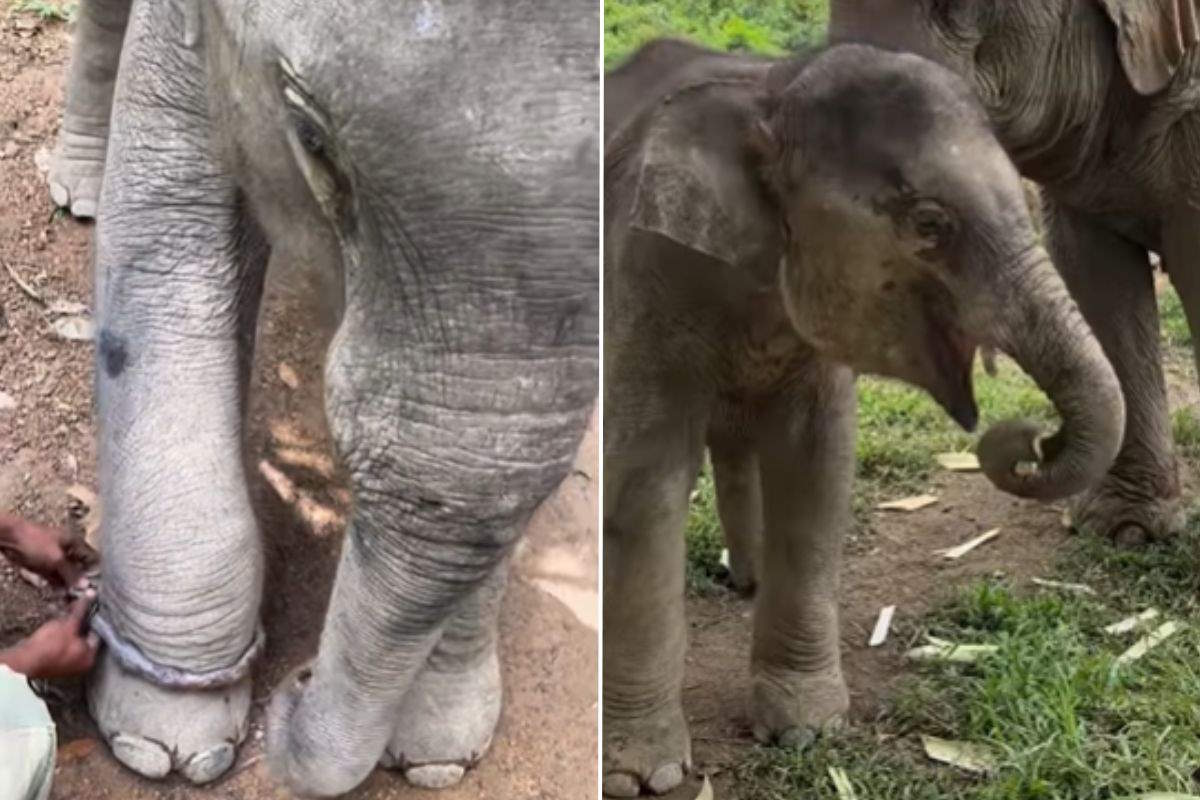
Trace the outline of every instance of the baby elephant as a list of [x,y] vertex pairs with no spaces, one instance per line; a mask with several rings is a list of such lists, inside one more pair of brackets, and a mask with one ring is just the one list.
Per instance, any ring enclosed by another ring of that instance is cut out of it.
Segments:
[[837,609],[841,540],[849,515],[854,446],[855,370],[893,376],[925,389],[967,430],[977,422],[970,372],[977,347],[989,346],[1010,354],[1051,397],[1064,421],[1060,433],[1044,439],[1029,422],[1006,422],[988,431],[978,447],[983,469],[998,487],[1021,496],[1052,500],[1078,491],[1104,474],[1120,446],[1125,409],[1114,373],[1036,238],[1018,176],[962,81],[929,61],[859,45],[843,45],[785,61],[715,54],[672,41],[651,44],[607,78],[605,360],[604,792],[616,798],[666,792],[683,780],[691,752],[680,697],[685,651],[683,537],[688,498],[707,444],[712,454],[724,528],[736,553],[739,541],[762,534],[761,576],[754,622],[751,715],[759,739],[797,744],[847,712],[848,697],[840,666]]

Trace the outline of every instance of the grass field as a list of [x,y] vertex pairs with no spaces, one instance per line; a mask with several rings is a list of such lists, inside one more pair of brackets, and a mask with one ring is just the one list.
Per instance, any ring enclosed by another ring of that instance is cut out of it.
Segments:
[[[916,640],[928,633],[952,641],[997,645],[997,652],[969,665],[937,664],[911,669],[880,719],[826,735],[802,752],[778,748],[752,748],[735,768],[738,797],[772,800],[840,798],[829,768],[844,769],[856,798],[1020,800],[1039,798],[1105,800],[1150,797],[1200,797],[1200,626],[1197,613],[1199,519],[1193,518],[1182,540],[1143,552],[1121,552],[1088,537],[1076,537],[1052,571],[1059,580],[1088,585],[1094,594],[1027,589],[996,578],[959,588],[953,598],[898,634]],[[715,47],[777,53],[820,36],[828,14],[822,2],[719,3],[700,0],[622,2],[606,1],[606,64],[613,65],[646,39],[662,35],[684,36]],[[916,491],[928,484],[938,452],[970,448],[972,443],[927,396],[889,380],[860,379],[856,516],[863,525],[878,498]],[[707,469],[695,489],[687,531],[689,592],[721,592],[719,558],[723,544]],[[1048,401],[1016,367],[1004,361],[995,379],[979,372],[976,385],[985,428],[989,421],[1012,416],[1054,419]],[[1103,632],[1106,625],[1152,606],[1162,613],[1149,627],[1170,619],[1184,624],[1183,629],[1132,664],[1118,664],[1116,657],[1148,629],[1117,635]],[[976,776],[931,762],[920,750],[916,732],[981,745],[993,763],[990,772]],[[1191,338],[1177,297],[1168,289],[1162,297],[1162,340],[1166,359],[1190,372]],[[1200,418],[1191,407],[1174,411],[1173,426],[1181,457],[1200,464]]]

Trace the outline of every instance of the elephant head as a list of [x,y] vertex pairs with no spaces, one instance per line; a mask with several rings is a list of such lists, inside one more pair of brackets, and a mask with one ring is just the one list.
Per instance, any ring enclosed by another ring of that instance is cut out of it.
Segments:
[[[986,115],[961,79],[923,57],[845,44],[825,51],[805,62],[741,67],[745,72],[680,89],[640,131],[643,151],[629,214],[631,227],[653,231],[729,264],[769,264],[789,319],[799,336],[823,354],[861,371],[895,377],[923,388],[965,429],[974,429],[978,414],[972,388],[972,364],[978,346],[993,346],[1011,355],[1050,397],[1064,420],[1060,432],[1046,439],[1028,422],[1005,422],[989,430],[979,445],[980,460],[991,481],[1008,492],[1044,500],[1078,492],[1104,474],[1118,451],[1124,427],[1124,404],[1115,374],[1036,237],[1017,172],[990,129]],[[608,169],[623,161],[623,131],[609,142]]]
[[1099,131],[1109,115],[1102,111],[1104,103],[1112,101],[1114,90],[1128,95],[1122,103],[1136,102],[1135,96],[1162,93],[1182,64],[1186,51],[1200,41],[1200,4],[1195,0],[1054,0],[995,2],[991,0],[832,0],[830,35],[831,41],[855,41],[918,53],[941,63],[968,80],[988,110],[1002,142],[1025,173],[1040,180],[1056,180],[1079,173],[1083,159],[1096,155]]

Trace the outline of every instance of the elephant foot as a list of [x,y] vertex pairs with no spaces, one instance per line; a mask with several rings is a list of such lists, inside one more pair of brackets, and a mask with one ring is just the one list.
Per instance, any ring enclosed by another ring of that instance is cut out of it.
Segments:
[[748,598],[753,597],[756,591],[758,582],[757,569],[753,560],[741,556],[730,547],[729,552],[729,564],[727,570],[727,580],[730,587],[741,596]]
[[427,664],[408,691],[399,712],[396,730],[379,763],[385,768],[401,770],[409,783],[426,789],[441,789],[457,784],[463,776],[487,751],[500,715],[502,694],[500,666],[496,651],[492,649],[487,656],[470,666],[446,666]]
[[1133,549],[1169,539],[1183,531],[1184,516],[1177,496],[1162,498],[1142,490],[1131,490],[1129,484],[1110,475],[1098,486],[1078,496],[1071,504],[1071,525],[1079,531],[1106,538],[1120,548]]
[[754,737],[764,744],[776,744],[787,747],[802,748],[811,743],[820,731],[836,727],[842,724],[849,709],[849,694],[839,668],[835,668],[816,673],[765,673],[756,675],[752,691],[751,705]]
[[604,720],[604,765],[603,794],[608,797],[630,798],[645,794],[660,795],[669,792],[681,784],[691,768],[690,738],[681,705],[677,703],[655,714],[626,720]]
[[51,198],[57,207],[66,208],[76,218],[92,218],[96,216],[103,176],[106,155],[107,135],[74,133],[64,127],[60,140],[51,161],[48,177]]
[[104,651],[90,677],[87,694],[89,709],[113,755],[128,768],[149,778],[163,778],[174,770],[196,785],[209,782],[226,772],[234,762],[237,747],[246,736],[252,684],[249,677],[231,686],[211,690],[183,691],[163,688],[126,672]]

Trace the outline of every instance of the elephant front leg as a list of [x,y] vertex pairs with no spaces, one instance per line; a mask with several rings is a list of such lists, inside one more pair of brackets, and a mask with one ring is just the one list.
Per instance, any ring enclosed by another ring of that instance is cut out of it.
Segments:
[[806,743],[820,728],[838,722],[848,710],[849,700],[840,665],[838,614],[838,589],[843,538],[850,519],[850,497],[854,468],[854,424],[855,400],[852,375],[844,367],[814,368],[812,378],[799,394],[781,400],[759,433],[759,460],[762,476],[764,520],[763,571],[755,607],[752,665],[753,683],[751,705],[755,736],[762,741],[795,746]]
[[105,512],[102,531],[104,563],[96,629],[107,641],[88,688],[89,707],[114,756],[138,773],[158,778],[175,769],[196,783],[215,779],[232,764],[236,744],[245,736],[250,697],[249,663],[256,649],[262,558],[242,463],[244,399],[266,250],[253,225],[238,212],[236,184],[210,157],[202,65],[180,42],[172,4],[142,3],[130,23],[132,49],[122,66],[104,196],[106,211],[96,229],[97,340],[96,383],[100,489]]
[[353,294],[326,364],[326,414],[337,449],[353,484],[354,508],[315,662],[277,689],[269,711],[267,750],[272,772],[298,794],[326,796],[344,793],[362,781],[378,763],[402,767],[412,781],[426,785],[448,785],[486,749],[499,713],[500,688],[494,626],[503,583],[502,566],[533,512],[567,475],[594,402],[595,352],[562,359],[531,360],[515,371],[509,358],[452,354],[413,341],[421,332],[387,328],[419,318],[380,317],[373,311],[400,307]]
[[603,792],[609,797],[636,797],[643,793],[664,794],[680,784],[691,765],[690,741],[682,706],[682,686],[686,648],[684,589],[685,528],[688,498],[702,455],[702,433],[678,425],[640,437],[643,452],[605,455],[603,620]]
[[1122,546],[1134,546],[1178,533],[1183,520],[1179,509],[1180,485],[1172,443],[1171,426],[1159,344],[1159,320],[1151,270],[1146,249],[1104,227],[1091,217],[1053,202],[1047,206],[1048,245],[1056,265],[1117,374],[1126,403],[1126,428],[1121,451],[1103,481],[1074,500],[1072,514],[1077,527],[1107,537]]
[[57,145],[51,162],[48,179],[52,199],[57,206],[69,209],[72,215],[81,218],[95,218],[101,188],[109,134],[109,125],[115,82],[132,0],[87,0],[81,4],[76,21],[66,93],[66,105]]

